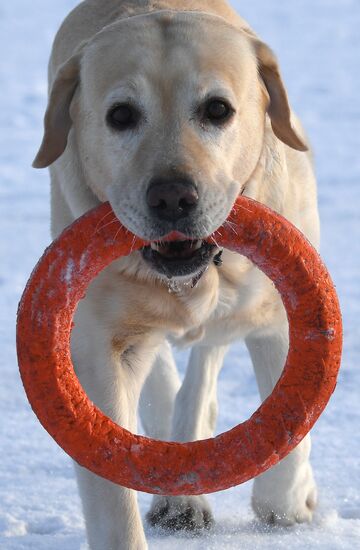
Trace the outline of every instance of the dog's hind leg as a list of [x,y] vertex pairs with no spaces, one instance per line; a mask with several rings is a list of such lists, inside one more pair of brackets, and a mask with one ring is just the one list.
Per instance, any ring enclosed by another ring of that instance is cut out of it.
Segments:
[[[217,415],[217,379],[228,346],[215,347],[205,346],[196,346],[192,350],[184,381],[176,397],[174,411],[172,440],[182,442],[198,440],[212,437],[215,427]],[[151,509],[147,515],[147,519],[151,525],[171,530],[197,530],[211,527],[213,519],[210,507],[205,497],[201,496],[167,497],[154,497]]]
[[155,359],[154,364],[144,384],[140,399],[139,409],[141,421],[146,434],[150,437],[162,440],[171,440],[172,419],[174,406],[176,395],[180,387],[181,383],[173,356],[170,344],[165,340],[159,349]]
[[[285,525],[310,521],[316,504],[316,488],[309,459],[310,449],[310,436],[308,435],[289,455],[278,464],[254,480],[252,503],[255,512],[261,520],[270,523]],[[246,344],[250,353],[255,371],[261,397],[263,401],[271,392],[281,374],[286,358],[288,350],[288,326],[275,334],[258,335],[250,336],[246,339]]]

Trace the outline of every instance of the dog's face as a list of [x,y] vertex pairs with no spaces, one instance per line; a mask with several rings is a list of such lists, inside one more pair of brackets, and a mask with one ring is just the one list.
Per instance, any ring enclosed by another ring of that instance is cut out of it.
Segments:
[[[143,258],[157,271],[168,276],[189,275],[203,269],[213,256],[215,247],[203,243],[203,239],[213,233],[227,218],[237,197],[255,169],[262,151],[266,109],[272,104],[274,113],[273,126],[275,131],[277,102],[282,101],[275,82],[259,77],[259,59],[255,44],[246,33],[231,27],[219,18],[202,14],[170,13],[162,12],[123,20],[101,32],[74,58],[64,67],[54,86],[51,100],[69,111],[68,118],[62,125],[72,125],[86,182],[101,201],[109,200],[120,221],[132,232],[153,244],[143,250]],[[66,144],[67,133],[62,144],[51,143],[51,128],[36,161],[38,166],[48,164],[62,153]],[[288,122],[290,129],[280,129],[290,141],[298,139]],[[51,105],[47,116],[47,127],[51,127]],[[75,93],[76,79],[81,81]],[[172,238],[171,243],[165,240],[170,234]]]

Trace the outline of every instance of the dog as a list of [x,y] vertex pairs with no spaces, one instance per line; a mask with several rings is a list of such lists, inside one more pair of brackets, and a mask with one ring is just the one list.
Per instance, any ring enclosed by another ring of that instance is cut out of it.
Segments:
[[[71,344],[74,366],[81,383],[91,400],[117,423],[134,432],[137,428],[137,406],[147,435],[158,439],[186,441],[213,437],[217,414],[216,381],[230,343],[244,338],[252,360],[262,401],[269,395],[281,373],[288,349],[288,325],[282,302],[270,281],[244,257],[203,241],[225,222],[239,194],[261,201],[290,220],[318,247],[319,227],[315,180],[309,146],[301,124],[291,109],[275,55],[225,0],[85,0],[67,16],[56,37],[49,66],[49,101],[45,119],[44,138],[33,165],[38,168],[50,166],[51,182],[52,237],[56,238],[69,223],[100,203],[109,200],[117,218],[131,232],[152,244],[113,263],[95,279],[77,310]],[[135,492],[104,480],[75,465],[90,550],[144,550],[147,546]],[[309,459],[310,443],[309,435],[286,459],[253,481],[252,508],[262,521],[284,525],[310,521],[316,504],[316,488]],[[174,530],[198,530],[212,526],[213,517],[205,496],[155,497],[147,517],[151,525]],[[181,385],[171,351],[171,344],[193,347],[184,381]],[[116,217],[102,220],[102,225],[114,223]],[[171,233],[175,238],[170,242],[165,238]]]

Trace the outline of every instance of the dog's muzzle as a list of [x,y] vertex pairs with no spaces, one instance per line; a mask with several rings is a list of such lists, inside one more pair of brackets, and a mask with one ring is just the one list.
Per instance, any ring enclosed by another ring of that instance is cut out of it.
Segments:
[[152,219],[159,228],[159,234],[163,233],[164,229],[170,232],[174,231],[178,233],[175,239],[160,239],[143,248],[142,253],[144,259],[154,270],[170,279],[176,277],[184,277],[194,275],[204,271],[218,250],[217,247],[202,240],[189,238],[192,232],[191,228],[199,202],[198,190],[193,180],[187,175],[177,173],[154,177],[149,184],[146,196],[147,205]]

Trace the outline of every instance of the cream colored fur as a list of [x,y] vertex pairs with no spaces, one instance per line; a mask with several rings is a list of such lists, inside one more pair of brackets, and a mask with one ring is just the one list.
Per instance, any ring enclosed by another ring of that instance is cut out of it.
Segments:
[[[156,239],[156,231],[145,207],[144,197],[150,178],[169,166],[184,171],[196,180],[201,198],[195,236],[202,239],[223,224],[240,192],[270,206],[298,226],[316,247],[320,239],[313,165],[300,124],[291,112],[274,54],[224,1],[184,0],[145,1],[85,0],[67,17],[56,37],[49,67],[50,100],[45,122],[45,138],[34,164],[38,168],[51,165],[52,215],[53,238],[81,214],[108,199],[121,222],[141,237]],[[222,268],[212,264],[194,289],[183,279],[177,280],[178,291],[169,293],[167,281],[153,272],[136,252],[108,267],[93,283],[77,312],[72,341],[72,352],[76,371],[90,398],[108,415],[125,427],[136,432],[136,412],[139,399],[143,424],[149,436],[184,441],[212,437],[217,415],[216,382],[229,343],[244,338],[251,355],[262,400],[270,393],[283,368],[288,346],[286,315],[272,284],[244,258],[224,250]],[[77,466],[77,476],[85,516],[89,545],[92,550],[144,550],[147,546],[134,492],[104,481]],[[255,513],[263,520],[287,525],[310,520],[316,501],[316,490],[309,461],[310,441],[309,436],[283,462],[255,480],[252,503]],[[148,517],[152,522],[165,527],[197,529],[212,524],[211,512],[205,497],[156,497]],[[226,95],[235,107],[237,115],[223,131],[206,132],[189,117],[191,106],[207,93]],[[130,97],[141,103],[149,121],[136,134],[117,136],[106,127],[105,114],[111,104]],[[185,380],[181,386],[168,342],[193,346]]]

